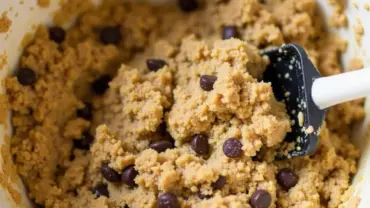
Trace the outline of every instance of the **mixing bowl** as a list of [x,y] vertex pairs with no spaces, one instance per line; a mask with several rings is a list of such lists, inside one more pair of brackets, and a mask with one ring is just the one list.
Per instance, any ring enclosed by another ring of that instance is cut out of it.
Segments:
[[[0,7],[0,12],[7,16],[13,22],[7,32],[0,33],[0,79],[10,75],[17,66],[19,57],[21,55],[24,44],[25,36],[32,34],[38,24],[51,24],[52,15],[54,11],[58,9],[58,0],[51,0],[50,5],[46,8],[40,7],[36,0],[25,1],[23,0],[1,0]],[[0,96],[0,145],[1,149],[0,154],[0,208],[27,207],[31,207],[31,203],[27,198],[27,194],[20,178],[18,177],[10,155],[10,142],[11,126],[9,120],[9,113],[4,105],[4,96]],[[347,28],[335,29],[328,27],[331,32],[336,33],[348,42],[347,52],[342,57],[343,64],[345,69],[349,69],[350,61],[355,58],[362,59],[364,66],[370,67],[370,55],[368,55],[370,48],[365,46],[370,46],[370,24],[364,24],[370,20],[369,0],[347,0],[345,12],[348,18],[349,23]],[[365,108],[367,115],[363,122],[356,124],[353,129],[353,134],[352,141],[362,152],[358,166],[359,170],[353,179],[350,197],[346,198],[345,207],[355,207],[366,208],[370,207],[370,137],[367,131],[370,118],[370,99],[365,104]],[[317,0],[324,15],[328,20],[333,11],[333,7],[327,2],[335,2],[335,0]],[[363,25],[364,33],[360,45],[356,40],[356,33],[355,31],[359,24]],[[5,94],[2,84],[0,90],[1,94]],[[158,0],[155,2],[164,2],[165,0]]]

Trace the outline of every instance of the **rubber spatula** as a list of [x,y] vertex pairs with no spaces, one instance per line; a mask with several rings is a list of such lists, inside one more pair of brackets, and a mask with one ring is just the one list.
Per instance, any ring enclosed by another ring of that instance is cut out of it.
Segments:
[[282,158],[298,156],[310,155],[314,153],[318,144],[318,138],[325,116],[328,107],[341,103],[370,95],[370,69],[363,69],[326,77],[322,77],[309,59],[305,51],[301,46],[294,44],[288,44],[281,47],[264,51],[263,54],[268,56],[270,60],[270,64],[268,65],[264,74],[263,81],[271,83],[276,98],[286,104],[287,111],[291,119],[292,128],[292,132],[288,133],[285,139],[288,142],[295,142],[295,149],[289,152],[288,155],[279,155],[278,158]]

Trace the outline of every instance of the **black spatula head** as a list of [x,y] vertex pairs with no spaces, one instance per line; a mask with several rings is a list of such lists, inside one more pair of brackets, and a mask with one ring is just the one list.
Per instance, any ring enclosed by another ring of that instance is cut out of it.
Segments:
[[303,48],[298,45],[292,44],[288,44],[276,49],[268,50],[262,53],[270,58],[270,63],[267,67],[263,78],[265,82],[271,82],[274,93],[276,97],[279,101],[283,101],[286,105],[287,111],[291,119],[292,127],[292,132],[288,133],[285,139],[288,142],[295,142],[296,145],[294,150],[290,151],[288,155],[279,155],[276,157],[281,158],[309,155],[315,152],[318,142],[318,135],[325,117],[326,110],[320,110],[315,104],[312,99],[311,92],[313,81],[321,76],[320,74],[309,59]]

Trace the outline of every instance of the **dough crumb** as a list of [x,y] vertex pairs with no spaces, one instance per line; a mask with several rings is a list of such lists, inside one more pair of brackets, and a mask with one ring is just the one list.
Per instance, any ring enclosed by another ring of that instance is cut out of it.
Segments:
[[304,129],[306,130],[304,130],[306,134],[312,134],[314,132],[314,128],[311,126],[308,127]]
[[364,9],[367,11],[370,11],[370,3],[365,3],[364,5]]
[[0,33],[4,33],[8,32],[10,27],[11,27],[12,23],[12,21],[8,18],[6,10],[5,12],[3,12],[0,18]]
[[359,9],[358,3],[356,2],[352,2],[353,7],[357,9]]
[[38,5],[43,8],[45,8],[49,6],[50,4],[50,0],[38,0]]
[[0,54],[0,70],[1,70],[8,64],[7,59],[8,61],[8,57],[6,51],[2,54]]
[[364,68],[364,64],[362,59],[357,57],[356,58],[352,58],[349,63],[349,70],[355,70]]
[[302,127],[304,123],[304,116],[302,112],[299,112],[298,114],[298,118],[299,126],[301,126]]
[[362,36],[363,38],[364,32],[364,28],[363,28],[361,20],[358,18],[356,19],[357,23],[353,26],[353,28],[355,35],[356,41],[359,46],[361,46]]

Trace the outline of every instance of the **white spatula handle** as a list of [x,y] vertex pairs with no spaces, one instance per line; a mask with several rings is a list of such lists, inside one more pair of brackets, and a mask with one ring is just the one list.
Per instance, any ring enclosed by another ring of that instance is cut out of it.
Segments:
[[312,88],[312,97],[314,102],[320,109],[324,109],[337,104],[352,100],[370,95],[370,67],[365,69],[359,70],[344,73],[327,77],[317,78],[319,79],[314,80]]

